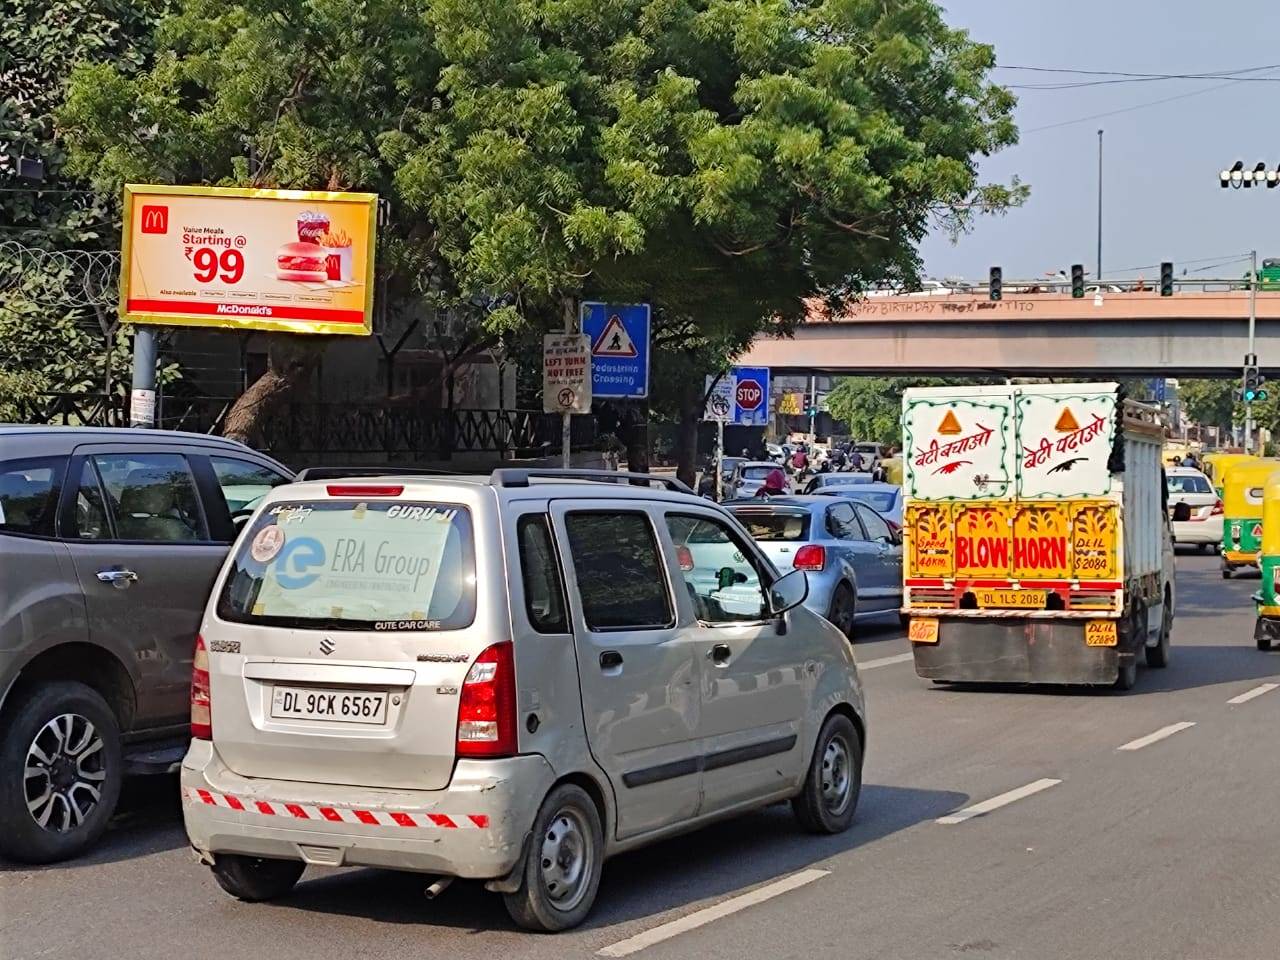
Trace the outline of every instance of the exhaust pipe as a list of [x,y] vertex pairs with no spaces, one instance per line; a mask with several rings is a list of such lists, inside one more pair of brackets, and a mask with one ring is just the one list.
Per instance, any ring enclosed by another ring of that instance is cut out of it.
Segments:
[[427,886],[424,892],[424,896],[429,900],[433,900],[447,889],[451,885],[455,878],[451,876],[437,878],[433,883]]

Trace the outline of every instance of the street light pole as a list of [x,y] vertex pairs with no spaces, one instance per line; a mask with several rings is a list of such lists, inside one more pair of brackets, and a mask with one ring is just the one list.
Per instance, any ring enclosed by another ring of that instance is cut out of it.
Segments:
[[[1251,250],[1250,257],[1248,338],[1246,365],[1256,362],[1255,353],[1256,298],[1258,280],[1257,275],[1257,250]],[[1244,453],[1252,453],[1252,436],[1253,430],[1252,405],[1247,398],[1245,404],[1245,424]]]
[[1100,283],[1102,279],[1102,245],[1103,223],[1103,129],[1097,130],[1098,138],[1098,175],[1097,208],[1097,278]]

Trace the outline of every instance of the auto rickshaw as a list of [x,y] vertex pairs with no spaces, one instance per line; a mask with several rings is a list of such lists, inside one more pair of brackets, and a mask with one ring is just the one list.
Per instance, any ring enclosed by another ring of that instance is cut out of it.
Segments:
[[1269,478],[1280,468],[1280,460],[1268,458],[1237,464],[1225,473],[1223,495],[1224,515],[1222,561],[1222,577],[1229,580],[1236,568],[1257,565],[1261,545],[1264,490]]
[[1212,453],[1201,456],[1202,468],[1203,472],[1207,475],[1220,499],[1223,495],[1223,480],[1226,472],[1236,465],[1258,459],[1255,455],[1236,453]]
[[1254,598],[1257,603],[1257,618],[1255,626],[1255,640],[1259,650],[1270,650],[1274,642],[1280,642],[1280,471],[1268,478],[1263,489],[1263,527],[1260,558],[1261,586]]

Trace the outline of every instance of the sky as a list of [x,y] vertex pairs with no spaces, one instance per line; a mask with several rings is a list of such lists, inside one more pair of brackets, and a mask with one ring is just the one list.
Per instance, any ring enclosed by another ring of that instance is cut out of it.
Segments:
[[[1256,248],[1259,258],[1280,257],[1280,189],[1222,190],[1217,174],[1240,158],[1250,169],[1261,160],[1274,170],[1280,158],[1280,9],[1268,3],[1212,3],[1202,0],[941,0],[948,23],[967,29],[974,40],[995,45],[997,64],[1150,73],[1203,73],[1277,65],[1249,76],[1277,78],[1263,83],[1180,79],[1103,85],[1070,90],[1017,90],[1020,143],[981,161],[980,176],[985,183],[1019,177],[1032,188],[1027,204],[1002,216],[987,216],[956,244],[940,233],[922,243],[923,276],[985,280],[989,266],[1003,266],[1005,280],[1034,277],[1082,263],[1092,277],[1097,257],[1098,129],[1103,129],[1103,275],[1159,277],[1158,262],[1172,259],[1177,275],[1209,277],[1241,276],[1248,261],[1213,266]],[[1113,79],[1001,69],[992,77],[1007,85]],[[1161,104],[1044,130],[1036,128],[1198,91],[1206,92]]]

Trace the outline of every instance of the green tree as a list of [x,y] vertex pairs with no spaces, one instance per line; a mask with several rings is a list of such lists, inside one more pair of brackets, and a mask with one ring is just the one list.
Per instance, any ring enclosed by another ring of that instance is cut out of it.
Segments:
[[1221,430],[1229,430],[1235,421],[1237,384],[1234,380],[1211,380],[1207,379],[1187,380],[1178,381],[1178,398],[1187,416],[1203,427],[1217,427]]
[[[395,0],[371,0],[356,6],[329,0],[183,0],[157,33],[163,53],[149,72],[134,77],[101,65],[77,69],[60,119],[76,171],[109,190],[127,179],[374,190],[393,202],[381,256],[395,313],[486,303],[466,313],[474,332],[459,339],[458,358],[520,331],[558,328],[580,298],[652,302],[671,358],[711,363],[763,331],[785,332],[802,316],[805,296],[839,301],[875,281],[915,278],[918,242],[934,225],[961,230],[978,211],[1001,211],[1024,196],[1023,187],[979,184],[977,159],[1014,141],[1013,95],[986,79],[995,54],[945,24],[931,0]],[[700,402],[692,371],[657,401],[691,426]],[[263,417],[307,365],[291,347],[291,366],[267,372],[281,391],[261,392],[253,417]]]
[[840,379],[827,397],[828,410],[833,417],[847,423],[855,439],[887,445],[902,445],[901,429],[902,395],[907,388],[946,386],[983,382],[970,378],[943,378],[909,377],[886,378],[868,377],[848,377]]
[[[115,192],[97,192],[67,172],[64,142],[56,134],[53,112],[63,99],[74,66],[99,61],[123,77],[142,70],[150,57],[152,29],[164,8],[164,0],[52,0],[42,4],[0,0],[0,77],[6,82],[0,105],[0,215],[0,368],[14,373],[10,385],[61,391],[111,390],[127,365],[127,345],[112,307],[99,305],[111,300],[115,270],[102,258],[90,269],[87,256],[72,260],[57,256],[62,251],[109,251],[119,244],[118,198]],[[18,178],[18,158],[40,161],[44,169],[43,183],[29,183]]]

